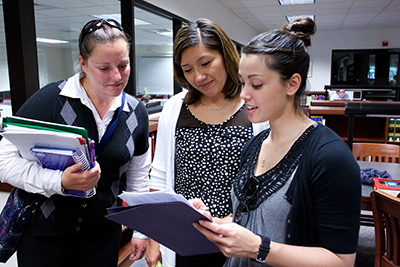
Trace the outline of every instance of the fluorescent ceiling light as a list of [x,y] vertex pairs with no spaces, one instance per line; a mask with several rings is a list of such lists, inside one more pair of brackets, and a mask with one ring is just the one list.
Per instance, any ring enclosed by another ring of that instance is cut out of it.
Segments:
[[[296,18],[300,16],[300,15],[293,15],[291,16],[286,16],[288,22],[290,22]],[[315,20],[314,15],[302,15],[303,16],[311,18],[314,22]]]
[[156,31],[156,35],[157,34],[165,36],[172,38],[173,36],[173,35],[172,31],[168,30],[158,30],[160,31]]
[[278,0],[281,5],[290,5],[307,4],[313,4],[316,2],[313,0]]
[[[102,14],[98,15],[91,15],[94,17],[101,19],[113,19],[121,23],[121,15],[119,14]],[[152,25],[152,23],[136,18],[134,18],[134,22],[135,26],[148,25]]]
[[154,24],[149,22],[136,18],[134,18],[134,22],[135,26],[149,25],[153,25]]
[[69,41],[59,40],[54,39],[42,38],[39,37],[35,39],[37,40],[35,41],[45,43],[56,44],[65,43],[69,43]]

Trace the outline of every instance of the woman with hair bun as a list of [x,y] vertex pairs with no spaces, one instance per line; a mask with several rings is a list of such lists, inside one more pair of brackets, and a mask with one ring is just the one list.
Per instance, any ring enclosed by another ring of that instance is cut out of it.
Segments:
[[[310,59],[306,48],[311,45],[310,38],[316,31],[316,24],[310,18],[302,17],[295,20],[282,29],[260,34],[244,47],[239,69],[242,85],[241,97],[245,102],[250,121],[254,123],[269,120],[270,128],[249,140],[242,151],[241,168],[233,183],[232,193],[233,211],[232,223],[222,224],[215,222],[201,221],[193,225],[210,240],[215,243],[228,258],[225,266],[320,266],[354,266],[358,240],[360,213],[361,186],[358,165],[346,143],[330,129],[309,119],[300,109],[300,99],[306,88],[306,82]],[[194,206],[199,209],[205,205],[199,200],[192,200]]]

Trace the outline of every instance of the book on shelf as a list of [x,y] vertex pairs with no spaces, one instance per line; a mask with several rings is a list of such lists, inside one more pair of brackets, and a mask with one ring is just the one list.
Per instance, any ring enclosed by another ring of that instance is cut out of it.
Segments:
[[[81,161],[83,165],[81,171],[87,170],[94,166],[94,143],[88,137],[87,130],[81,127],[71,126],[29,119],[12,116],[6,117],[3,123],[5,129],[1,134],[3,137],[15,145],[22,157],[29,160],[38,162],[43,168],[47,168],[55,170],[64,170],[70,166]],[[87,198],[95,195],[97,189],[93,188],[85,191],[73,190],[65,190],[66,195]]]
[[310,116],[310,120],[311,119],[317,122],[325,125],[325,121],[323,117],[324,116]]
[[394,141],[396,142],[400,142],[400,119],[396,119],[395,121],[394,132]]
[[[388,139],[386,139],[390,142],[394,141],[395,137],[395,118],[389,118],[388,129]],[[400,135],[400,132],[399,133]]]

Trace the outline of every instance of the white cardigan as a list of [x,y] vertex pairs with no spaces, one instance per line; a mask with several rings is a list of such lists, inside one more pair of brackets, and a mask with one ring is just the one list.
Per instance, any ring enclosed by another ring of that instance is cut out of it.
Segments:
[[[179,117],[184,97],[186,96],[187,90],[183,90],[183,91],[175,95],[169,100],[165,104],[161,113],[158,124],[155,153],[150,174],[150,188],[155,190],[174,189],[174,180],[175,140],[175,133],[177,121]],[[160,249],[162,256],[164,267],[175,267],[175,253],[164,246],[160,245]],[[254,136],[269,126],[269,122],[253,124],[253,130]]]

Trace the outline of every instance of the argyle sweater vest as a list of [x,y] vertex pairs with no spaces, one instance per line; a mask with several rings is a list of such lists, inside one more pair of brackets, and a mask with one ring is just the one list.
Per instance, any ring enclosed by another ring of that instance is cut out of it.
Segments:
[[[148,150],[148,131],[149,127],[147,110],[142,103],[132,96],[126,94],[129,112],[122,111],[115,130],[105,147],[97,156],[97,160],[101,168],[101,177],[96,188],[96,195],[87,199],[54,195],[36,212],[27,230],[26,235],[43,236],[51,236],[75,233],[89,228],[92,229],[108,227],[113,227],[114,223],[104,217],[107,213],[107,208],[121,204],[121,200],[116,197],[126,188],[126,171],[133,156],[143,155]],[[97,147],[99,140],[96,123],[92,111],[81,103],[80,99],[68,98],[59,94],[66,81],[48,84],[35,93],[21,108],[16,115],[23,117],[57,123],[83,127],[87,129],[89,138],[95,141]],[[35,198],[35,195],[21,190],[23,198],[29,201]],[[110,124],[117,118],[118,109],[117,109]],[[46,214],[46,210],[51,211],[50,215]]]

